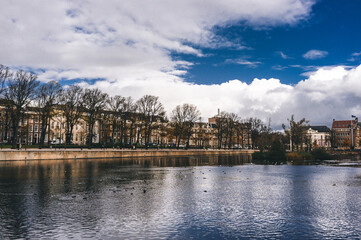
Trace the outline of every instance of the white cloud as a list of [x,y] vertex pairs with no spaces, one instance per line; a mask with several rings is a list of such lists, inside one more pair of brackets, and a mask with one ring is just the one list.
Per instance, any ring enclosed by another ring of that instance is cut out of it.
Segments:
[[236,59],[228,59],[224,62],[227,63],[236,64],[240,65],[244,65],[250,68],[254,68],[258,67],[259,63],[260,64],[262,63],[258,61],[250,61],[245,58],[240,58]]
[[[84,1],[48,0],[36,0],[32,1],[24,0],[3,0],[0,10],[0,20],[2,24],[0,31],[0,63],[15,66],[26,66],[54,70],[58,69],[75,70],[82,73],[89,68],[105,70],[112,72],[119,68],[133,68],[147,70],[160,70],[164,67],[176,68],[170,56],[170,50],[200,56],[204,55],[198,47],[208,47],[212,48],[225,47],[244,48],[243,44],[230,42],[216,35],[211,31],[214,26],[222,26],[238,22],[242,22],[253,27],[271,26],[283,24],[295,24],[309,16],[314,0],[278,0],[267,2],[260,0],[251,1],[245,0],[227,0],[223,1],[211,0],[201,2],[192,0],[176,1],[161,0],[153,1],[140,0],[126,1],[108,0],[106,3],[94,0]],[[144,78],[141,70],[140,78]]]
[[310,50],[304,54],[303,55],[304,58],[307,59],[311,60],[323,58],[327,56],[328,54],[328,52],[327,51],[315,50]]
[[[361,116],[361,66],[352,69],[344,67],[311,68],[307,79],[295,85],[282,84],[279,79],[255,79],[249,84],[245,83],[246,79],[229,81],[221,84],[205,85],[184,82],[182,77],[194,63],[171,58],[172,51],[203,56],[201,48],[206,47],[212,48],[229,47],[240,49],[245,47],[242,42],[228,42],[211,32],[214,25],[223,26],[237,22],[242,22],[252,27],[266,27],[285,24],[294,24],[308,17],[314,1],[296,0],[252,1],[244,0],[174,1],[159,0],[153,1],[138,0],[128,1],[109,0],[105,3],[100,1],[26,0],[3,0],[0,10],[0,20],[2,24],[0,31],[0,63],[13,66],[21,66],[39,69],[40,80],[59,79],[104,79],[96,82],[91,86],[100,88],[105,92],[138,98],[145,94],[159,95],[169,113],[177,105],[186,102],[196,104],[200,109],[205,120],[217,112],[217,108],[236,113],[243,118],[254,116],[265,120],[271,116],[274,127],[279,127],[293,112],[297,118],[306,117],[313,124],[330,124],[333,118],[344,119],[352,114]],[[312,59],[318,56],[325,56],[327,52],[312,50],[304,55]],[[261,63],[239,58],[238,64],[252,65]],[[82,86],[89,86],[89,82],[83,82]],[[355,53],[354,57],[360,56]]]
[[291,59],[291,57],[290,57],[281,51],[277,51],[279,52],[275,52],[281,56],[281,58],[286,59]]
[[[279,126],[292,113],[297,113],[301,116],[310,117],[301,97],[307,93],[314,92],[319,97],[306,99],[306,105],[318,113],[322,110],[309,101],[317,101],[330,106],[336,101],[340,110],[339,116],[348,109],[339,98],[346,98],[336,91],[335,100],[327,102],[322,94],[306,87],[318,81],[311,77],[304,83],[294,86],[283,84],[278,79],[254,79],[251,85],[237,79],[217,85],[201,85],[184,82],[182,77],[194,63],[172,59],[171,53],[176,52],[203,56],[202,47],[217,48],[223,47],[241,49],[246,48],[242,42],[230,42],[216,35],[212,30],[216,26],[227,26],[234,23],[242,23],[254,28],[272,27],[278,25],[293,25],[309,16],[314,0],[275,0],[271,1],[257,0],[212,0],[204,1],[184,0],[180,1],[158,0],[153,1],[141,0],[123,1],[113,0],[103,1],[91,0],[85,1],[49,0],[3,0],[0,9],[0,37],[0,63],[16,67],[22,66],[38,70],[40,80],[46,81],[52,79],[105,79],[97,81],[93,85],[111,94],[118,94],[138,98],[145,94],[157,94],[170,112],[177,104],[187,102],[196,104],[201,110],[205,118],[213,115],[217,108],[238,113],[242,117],[256,116],[265,119],[271,117],[274,124]],[[236,63],[249,66],[257,66],[261,62],[239,59]],[[330,117],[332,110],[326,109],[324,115],[317,120],[324,121]],[[352,72],[359,73],[360,69],[346,70],[345,75],[352,79]],[[320,80],[329,70],[323,73],[318,70],[315,74]],[[334,81],[349,82],[343,78]],[[89,86],[89,82],[83,82],[82,86]]]
[[256,117],[266,120],[271,117],[273,127],[277,129],[294,113],[297,119],[305,117],[313,124],[325,124],[330,126],[333,118],[340,119],[347,119],[350,114],[361,116],[361,81],[361,65],[356,68],[346,68],[341,66],[320,68],[304,80],[295,85],[282,84],[279,79],[255,79],[249,84],[237,79],[220,84],[204,85],[188,83],[178,80],[170,80],[154,74],[152,81],[144,80],[135,81],[131,84],[120,82],[99,81],[94,86],[113,94],[130,95],[137,99],[145,94],[158,95],[169,113],[177,105],[184,103],[192,103],[199,107],[204,120],[216,114],[217,109],[237,113],[241,118]]
[[288,68],[288,66],[277,65],[273,65],[275,66],[272,66],[272,69],[276,70],[281,71]]
[[361,55],[361,52],[355,52],[353,54],[352,52],[350,59],[349,57],[348,61],[354,62],[360,59]]

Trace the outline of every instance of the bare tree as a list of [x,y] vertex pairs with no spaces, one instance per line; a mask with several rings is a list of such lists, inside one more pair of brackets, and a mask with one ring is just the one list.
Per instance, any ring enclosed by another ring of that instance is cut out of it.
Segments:
[[35,108],[39,116],[39,117],[41,124],[41,131],[40,136],[39,147],[43,147],[44,143],[47,129],[49,124],[49,120],[50,120],[54,113],[54,108],[55,106],[58,102],[62,91],[62,87],[59,83],[55,81],[51,81],[51,82],[43,84],[37,89],[37,95],[35,103],[36,104]]
[[88,142],[88,145],[90,148],[93,142],[93,137],[94,133],[93,132],[95,123],[99,118],[102,111],[104,110],[108,96],[106,93],[102,93],[99,89],[86,89],[84,94],[83,97],[83,103],[84,109],[86,114],[85,114],[84,118],[88,125],[88,134],[87,138]]
[[[129,142],[129,144],[132,144],[135,138],[135,124],[137,120],[137,115],[136,113],[137,109],[137,105],[133,100],[131,97],[127,97],[124,102],[123,105],[123,113],[121,117],[122,119],[121,125],[122,123],[121,130],[121,143],[125,143]],[[130,121],[130,125],[128,130],[127,127],[127,121]],[[128,140],[126,135],[127,129],[129,133],[129,138]]]
[[5,66],[0,64],[0,96],[4,97],[3,96],[5,89],[6,82],[12,77],[13,73],[11,72],[9,67],[5,67]]
[[307,128],[309,121],[304,118],[297,122],[294,119],[294,115],[292,114],[291,118],[287,119],[289,124],[289,129],[286,129],[286,128],[285,124],[281,124],[285,132],[289,138],[291,143],[290,144],[291,151],[294,151],[294,147],[295,145],[298,151],[300,146],[302,151],[303,147],[303,144],[305,141],[306,136]]
[[185,134],[185,126],[186,116],[185,109],[181,107],[183,106],[178,105],[172,112],[171,114],[171,118],[173,127],[174,128],[173,133],[176,138],[177,149],[178,147],[179,149],[180,141],[184,138]]
[[226,135],[227,121],[227,113],[223,111],[216,117],[216,124],[217,134],[218,148],[221,149],[224,142],[224,139]]
[[226,121],[225,120],[226,126],[226,142],[228,146],[228,148],[231,148],[233,146],[234,142],[233,140],[234,140],[235,133],[237,129],[238,117],[238,115],[234,113],[228,113],[225,115]]
[[153,127],[152,124],[160,117],[164,117],[165,113],[163,105],[159,102],[158,97],[149,95],[146,95],[137,101],[137,104],[138,110],[142,117],[144,126],[145,128],[145,140],[146,148],[148,148]]
[[2,98],[6,97],[4,95],[6,91],[5,87],[7,82],[13,75],[9,67],[5,67],[5,66],[0,64],[0,97],[2,100],[2,103],[5,107],[5,112],[4,129],[3,140],[6,141],[8,140],[8,133],[10,126],[10,120],[11,122],[10,116],[12,112],[12,109],[13,107],[11,102],[5,98],[5,99]]
[[[116,95],[116,96],[108,98],[107,103],[108,107],[111,112],[110,120],[112,127],[112,142],[114,145],[116,136],[116,131],[120,129],[123,134],[123,129],[121,129],[122,124],[121,121],[122,116],[124,111],[124,104],[126,99],[125,98],[118,95]],[[119,141],[119,137],[117,140]]]
[[247,120],[247,121],[250,133],[250,138],[252,141],[252,150],[253,148],[254,150],[258,143],[259,138],[260,140],[261,133],[264,128],[264,124],[263,124],[262,120],[261,120],[257,118],[252,118],[252,117]]
[[40,83],[36,80],[37,76],[31,73],[20,70],[20,71],[16,72],[15,76],[8,80],[8,87],[5,93],[5,97],[13,106],[14,111],[11,111],[11,120],[12,134],[11,139],[12,147],[15,149],[18,138],[18,130],[20,121],[25,109],[27,108],[31,101],[35,99],[36,95],[36,89]]
[[71,144],[71,138],[72,140],[74,126],[78,123],[82,115],[83,111],[83,101],[84,90],[80,87],[76,85],[73,85],[68,88],[61,94],[60,101],[60,108],[65,119],[65,127],[66,143],[67,145]]
[[180,141],[183,137],[186,141],[186,148],[189,148],[189,145],[190,139],[195,122],[200,120],[201,113],[200,112],[195,105],[189,104],[184,104],[182,105],[178,105],[172,112],[171,119],[174,123],[175,127],[175,133],[177,140],[177,148],[179,148]]

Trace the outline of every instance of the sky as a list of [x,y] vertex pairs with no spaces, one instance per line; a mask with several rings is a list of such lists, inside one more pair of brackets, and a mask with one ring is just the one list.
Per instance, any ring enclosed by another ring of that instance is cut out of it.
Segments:
[[169,114],[178,104],[189,103],[198,106],[204,121],[216,114],[218,110],[237,113],[240,118],[257,117],[266,122],[271,119],[272,128],[277,129],[294,113],[296,120],[304,117],[309,120],[311,125],[331,125],[333,119],[350,119],[352,115],[361,116],[361,2],[357,0],[275,0],[271,1],[257,0],[184,0],[180,1],[162,0],[110,0],[106,1],[88,0],[84,1],[56,0],[2,0],[0,11],[0,63],[15,69],[24,69],[37,74],[39,80],[44,82],[56,80],[65,86],[75,84],[85,87],[98,88],[111,95],[132,96],[135,100],[146,94],[157,95]]

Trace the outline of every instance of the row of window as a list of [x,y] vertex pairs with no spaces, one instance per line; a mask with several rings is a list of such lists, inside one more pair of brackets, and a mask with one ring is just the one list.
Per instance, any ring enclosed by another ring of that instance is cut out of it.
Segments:
[[336,136],[348,136],[351,134],[349,133],[336,133]]

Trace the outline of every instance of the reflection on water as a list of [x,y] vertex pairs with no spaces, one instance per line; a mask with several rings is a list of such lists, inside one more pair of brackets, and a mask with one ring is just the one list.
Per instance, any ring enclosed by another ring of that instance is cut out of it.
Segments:
[[248,161],[241,156],[221,157],[197,157],[94,160],[6,162],[0,162],[0,239],[17,238],[47,239],[56,238],[93,238],[98,239],[141,238],[212,239],[225,238],[267,238],[284,239],[321,238],[325,239],[346,238],[360,238],[361,220],[359,213],[361,206],[361,168],[318,166],[266,166],[243,164]]

